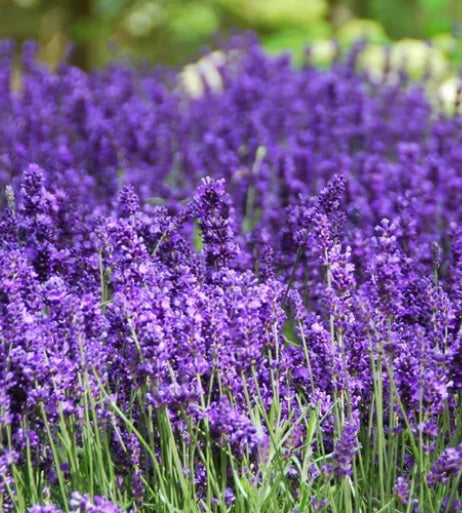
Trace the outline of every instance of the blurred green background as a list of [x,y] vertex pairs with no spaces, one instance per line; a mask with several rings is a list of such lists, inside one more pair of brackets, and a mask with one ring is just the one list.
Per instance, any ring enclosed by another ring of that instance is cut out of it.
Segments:
[[462,18],[462,0],[0,0],[0,38],[13,38],[20,42],[26,39],[36,39],[42,44],[41,57],[53,65],[64,55],[67,44],[71,39],[77,43],[73,62],[87,69],[103,64],[115,51],[152,61],[178,65],[196,58],[204,45],[216,46],[216,34],[227,36],[235,29],[245,30],[250,29],[259,34],[264,44],[270,51],[293,50],[296,58],[300,59],[306,44],[313,44],[313,56],[322,64],[330,59],[333,51],[332,38],[336,38],[342,46],[347,46],[358,37],[367,36],[376,46],[370,51],[372,60],[381,59],[380,48],[384,43],[401,40],[401,44],[419,53],[415,39],[431,41],[432,60],[460,61],[459,22]]

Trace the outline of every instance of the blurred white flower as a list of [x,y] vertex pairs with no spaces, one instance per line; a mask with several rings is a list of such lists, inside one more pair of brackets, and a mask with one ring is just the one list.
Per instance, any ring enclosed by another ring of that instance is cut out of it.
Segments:
[[453,76],[444,81],[439,87],[437,94],[440,105],[443,111],[447,114],[453,114],[462,112],[461,105],[456,105],[461,95],[462,83],[459,77]]
[[227,60],[226,55],[220,51],[215,51],[201,58],[195,63],[186,65],[180,75],[180,86],[188,95],[194,98],[200,97],[204,92],[206,85],[214,92],[221,92],[223,85],[222,78],[219,71],[219,67],[223,65]]

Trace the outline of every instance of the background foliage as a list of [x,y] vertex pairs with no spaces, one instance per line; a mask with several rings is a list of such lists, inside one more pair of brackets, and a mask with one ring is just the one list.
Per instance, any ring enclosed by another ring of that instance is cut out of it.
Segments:
[[382,43],[390,40],[408,38],[431,39],[438,49],[455,51],[459,20],[462,20],[462,2],[458,0],[146,0],[0,0],[0,38],[11,37],[19,41],[32,38],[42,42],[42,58],[52,63],[62,57],[70,40],[76,43],[74,58],[79,65],[86,68],[100,65],[108,59],[115,50],[144,58],[152,62],[163,62],[171,64],[181,64],[195,57],[204,45],[215,45],[217,33],[225,36],[235,29],[251,29],[258,33],[268,49],[277,51],[290,49],[300,56],[305,45],[316,42],[321,56],[328,56],[330,47],[325,42],[336,36],[342,45],[359,36],[367,35],[375,42]]

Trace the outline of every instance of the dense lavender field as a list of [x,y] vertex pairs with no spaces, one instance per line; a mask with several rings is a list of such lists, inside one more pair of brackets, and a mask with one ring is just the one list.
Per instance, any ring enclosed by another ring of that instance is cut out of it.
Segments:
[[119,63],[88,74],[63,63],[52,73],[36,61],[34,44],[23,47],[20,76],[13,74],[12,46],[5,41],[0,48],[0,179],[1,185],[0,318],[0,511],[36,513],[209,512],[454,513],[462,510],[462,117],[446,117],[431,106],[422,86],[386,69],[380,83],[357,71],[355,50],[323,72],[308,64],[295,70],[286,57],[268,58],[252,38],[240,38],[223,51],[211,88],[204,82],[202,94],[189,94],[178,74]]

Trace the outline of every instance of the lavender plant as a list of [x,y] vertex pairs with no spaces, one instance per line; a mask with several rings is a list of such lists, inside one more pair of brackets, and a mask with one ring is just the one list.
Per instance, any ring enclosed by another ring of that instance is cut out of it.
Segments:
[[380,82],[355,69],[360,48],[322,72],[309,62],[295,70],[287,57],[268,58],[251,36],[232,41],[218,70],[223,85],[219,92],[204,86],[203,96],[188,97],[177,74],[118,63],[88,74],[63,63],[52,72],[35,60],[35,45],[24,46],[19,88],[12,87],[12,45],[5,41],[0,48],[0,180],[4,191],[0,220],[0,509],[5,512],[53,513],[186,512],[457,512],[462,502],[462,362],[461,180],[461,117],[446,117],[430,104],[422,85],[384,72]]

